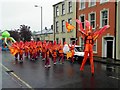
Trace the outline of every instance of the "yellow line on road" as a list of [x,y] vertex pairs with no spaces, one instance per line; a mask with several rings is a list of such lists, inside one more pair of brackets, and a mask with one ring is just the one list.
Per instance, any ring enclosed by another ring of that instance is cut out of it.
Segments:
[[[33,90],[35,90],[27,83],[14,73],[12,71],[11,74],[15,77],[25,85],[29,88]],[[8,71],[11,71],[9,69],[2,64],[0,63],[2,67]]]

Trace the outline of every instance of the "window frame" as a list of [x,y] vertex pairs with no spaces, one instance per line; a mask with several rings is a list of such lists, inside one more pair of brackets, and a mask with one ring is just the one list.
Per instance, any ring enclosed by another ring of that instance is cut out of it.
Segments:
[[56,6],[56,17],[59,16],[59,6]]
[[95,23],[95,27],[91,29],[95,29],[96,27],[96,12],[92,12],[88,14],[89,19],[90,23],[91,26],[91,16],[89,15],[94,14],[95,14],[95,21],[94,19]]
[[93,5],[91,5],[91,0],[89,0],[89,7],[92,7],[96,5],[96,0],[95,0],[95,4]]
[[80,0],[79,5],[79,10],[82,10],[86,8],[86,0],[84,0],[84,2],[84,6],[85,7],[81,8],[82,5],[80,4],[83,3],[83,2],[80,1],[83,1],[83,0]]
[[[65,34],[65,21],[66,20],[62,20],[62,33],[63,31]],[[63,22],[64,21],[64,24]]]
[[81,21],[81,17],[84,16],[84,25],[83,29],[85,29],[85,14],[81,14],[79,17],[80,22]]
[[105,9],[104,7],[104,9],[100,11],[100,28],[104,27],[101,25],[103,24],[102,19],[102,12],[107,11],[108,13],[107,17],[108,15],[107,21],[108,19],[107,24],[108,26],[109,24],[109,9]]
[[55,30],[57,34],[59,32],[58,27],[59,29],[59,24],[58,26],[59,22],[57,20],[56,23],[56,30]]
[[[68,13],[71,13],[72,11],[72,1],[69,1],[68,4]],[[70,3],[71,3],[71,4],[70,5]]]
[[[65,15],[65,3],[62,3],[62,15]],[[64,6],[63,7],[63,5],[64,5]]]

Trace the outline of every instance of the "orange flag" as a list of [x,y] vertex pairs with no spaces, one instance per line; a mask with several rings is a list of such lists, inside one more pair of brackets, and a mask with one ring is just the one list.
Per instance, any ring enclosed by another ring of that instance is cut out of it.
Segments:
[[67,32],[68,32],[72,31],[75,27],[67,22],[66,23]]

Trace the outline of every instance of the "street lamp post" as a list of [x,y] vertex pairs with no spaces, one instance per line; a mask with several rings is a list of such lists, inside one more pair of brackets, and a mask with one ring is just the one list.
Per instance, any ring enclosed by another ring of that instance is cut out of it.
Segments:
[[[41,8],[41,13],[40,11],[41,15],[41,35],[42,33],[42,5],[41,7],[37,5],[34,6],[37,7]],[[41,38],[42,40],[42,37]]]

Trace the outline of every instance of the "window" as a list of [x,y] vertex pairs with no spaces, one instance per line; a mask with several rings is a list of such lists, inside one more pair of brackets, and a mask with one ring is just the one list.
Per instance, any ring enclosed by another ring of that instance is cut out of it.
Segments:
[[92,13],[90,14],[89,15],[90,24],[93,28],[94,30],[96,26],[96,19],[95,21],[96,16],[95,18],[95,13]]
[[101,27],[103,27],[103,26],[108,24],[108,10],[103,10],[105,11],[101,11]]
[[72,24],[72,18],[69,18],[68,21],[69,24]]
[[59,38],[56,38],[57,45],[59,42]]
[[84,41],[82,37],[80,37],[80,45],[82,49],[83,51],[84,49]]
[[56,34],[58,31],[58,20],[56,23]]
[[89,6],[93,6],[96,5],[96,0],[90,0],[89,5]]
[[96,53],[97,53],[97,42],[96,40],[93,46],[93,52]]
[[59,16],[59,8],[60,7],[56,6],[56,16]]
[[65,32],[65,20],[62,20],[62,32]]
[[65,13],[65,4],[62,4],[62,15],[66,14]]
[[80,0],[80,9],[84,9],[85,7],[85,0]]
[[84,24],[85,18],[85,16],[83,14],[81,17],[80,15],[80,20],[82,24],[83,28],[85,28],[85,22]]
[[72,13],[72,1],[69,1],[68,4],[69,8],[68,6],[69,11],[68,9],[69,14],[71,11]]
[[64,46],[65,39],[66,38],[62,38],[63,44]]
[[104,3],[110,1],[108,0],[100,0],[100,3]]

